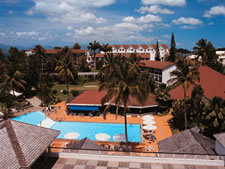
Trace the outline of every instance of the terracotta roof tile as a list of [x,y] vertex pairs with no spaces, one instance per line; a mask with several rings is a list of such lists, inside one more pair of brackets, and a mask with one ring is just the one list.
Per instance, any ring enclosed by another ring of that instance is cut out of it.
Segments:
[[[101,106],[101,99],[106,95],[106,91],[102,91],[100,92],[97,90],[89,90],[85,91],[81,94],[73,99],[68,105],[87,105],[91,106],[92,105],[97,106]],[[147,100],[144,104],[145,105],[140,105],[136,99],[132,97],[129,98],[128,108],[129,107],[133,107],[131,106],[138,107],[149,107],[154,106],[159,104],[155,101],[155,96],[153,94],[149,94],[149,96]]]
[[72,53],[80,54],[84,54],[88,52],[88,50],[76,49],[72,49],[72,51],[71,49]]
[[[225,99],[225,75],[222,74],[206,66],[202,66],[199,68],[200,76],[200,84],[204,91],[205,96],[210,99],[211,99],[215,96],[218,96],[224,99]],[[183,90],[182,86],[179,86],[171,91],[170,90],[171,98],[174,99],[180,99],[184,98]],[[193,86],[190,86],[187,92],[187,96],[191,97],[191,93],[193,89]]]
[[149,46],[145,44],[142,44],[140,45],[143,49],[147,49]]
[[156,49],[156,44],[151,44],[150,46],[154,49]]
[[161,44],[159,45],[165,49],[169,49],[167,45],[165,44]]
[[46,49],[44,53],[47,54],[57,54],[61,52],[63,50],[61,49]]
[[145,67],[158,69],[162,69],[161,70],[165,69],[170,66],[174,65],[175,64],[171,62],[167,62],[155,61],[144,60],[140,62],[145,64],[143,66],[143,64],[140,66]]
[[[149,59],[150,58],[150,54],[143,54],[145,53],[142,54],[136,53],[137,55],[138,56],[142,58],[143,59]],[[123,56],[127,58],[131,57],[130,56],[130,53],[121,53],[121,56]],[[104,58],[104,54],[100,53],[98,53],[97,55],[96,53],[96,58]],[[117,53],[112,54],[115,56],[119,54]]]

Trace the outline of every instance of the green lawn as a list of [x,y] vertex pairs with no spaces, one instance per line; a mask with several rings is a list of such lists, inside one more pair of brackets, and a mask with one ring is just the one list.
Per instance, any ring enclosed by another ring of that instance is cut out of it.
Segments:
[[[69,85],[69,89],[72,90],[83,91],[85,90],[98,89],[99,85],[99,82],[98,81],[95,81],[91,82],[87,82],[82,85]],[[56,97],[61,99],[62,101],[67,99],[67,94],[63,94],[62,90],[66,90],[67,88],[66,84],[63,84],[55,83],[52,88],[53,90],[57,90],[57,94]],[[72,96],[71,93],[70,96]]]

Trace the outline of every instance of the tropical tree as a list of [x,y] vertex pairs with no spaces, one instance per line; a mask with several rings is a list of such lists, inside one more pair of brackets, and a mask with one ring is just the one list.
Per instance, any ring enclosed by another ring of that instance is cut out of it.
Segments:
[[160,58],[159,45],[157,40],[156,46],[156,50],[155,59],[156,61],[160,61]]
[[104,113],[104,117],[105,117],[108,110],[111,105],[111,104],[115,104],[118,109],[118,106],[123,106],[123,111],[125,128],[126,146],[128,146],[127,124],[127,118],[126,113],[127,115],[128,104],[130,97],[133,97],[137,99],[137,100],[140,104],[144,104],[145,100],[147,99],[148,95],[147,89],[141,80],[140,81],[141,74],[137,74],[132,68],[131,70],[131,64],[128,62],[124,61],[119,64],[115,64],[113,70],[113,72],[111,78],[106,78],[106,80],[101,82],[100,84],[99,91],[106,90],[107,94],[102,98],[102,102],[103,106],[107,101],[109,104],[105,109],[103,113]]
[[211,136],[216,133],[223,132],[225,131],[225,122],[224,124],[225,116],[225,100],[224,100],[219,97],[215,96],[212,100],[210,100],[209,104],[207,104],[204,114],[204,118],[205,118],[203,123],[204,123],[203,131],[206,135]]
[[105,53],[110,52],[112,51],[112,47],[107,43],[107,44],[100,45],[99,49]]
[[168,61],[175,62],[176,58],[176,45],[173,31],[172,33],[171,40],[170,49],[170,53],[168,57],[165,59]]
[[197,43],[196,41],[196,45],[197,46],[193,47],[194,53],[195,54],[197,55],[196,59],[199,60],[199,58],[201,59],[201,63],[202,65],[206,65],[215,70],[221,73],[225,73],[225,68],[218,60],[218,56],[216,54],[216,50],[210,41],[207,42],[207,39],[200,39]]
[[80,47],[79,43],[75,43],[72,48],[73,49],[81,49],[81,45]]
[[73,63],[72,53],[70,49],[66,54],[59,62],[57,67],[56,68],[57,73],[58,71],[58,75],[61,80],[66,83],[67,87],[68,95],[69,98],[69,83],[70,81],[74,81],[76,76],[76,69],[74,64]]
[[185,129],[187,129],[187,113],[186,109],[187,91],[190,86],[190,85],[194,85],[200,80],[199,75],[198,67],[190,61],[188,60],[179,60],[176,65],[176,70],[172,71],[171,74],[172,77],[168,82],[171,84],[172,88],[175,88],[181,85],[183,87],[184,95],[184,104],[185,102],[184,110],[185,114],[184,117],[185,125]]
[[44,54],[45,50],[39,43],[38,45],[36,45],[34,49],[36,53],[35,53],[40,60],[40,66],[39,64],[40,68],[40,73],[43,74],[44,73],[44,69],[46,62],[46,58]]
[[26,80],[25,82],[24,77],[23,73],[22,73],[15,67],[10,63],[8,65],[8,70],[7,68],[8,72],[6,82],[9,86],[10,88],[13,92],[13,93],[15,97],[15,91],[18,90],[25,90]]
[[94,67],[96,70],[96,49],[97,51],[100,47],[100,46],[99,42],[94,41],[93,43],[91,42],[89,43],[88,48],[89,49],[92,51],[93,51],[94,57]]
[[8,108],[2,103],[0,103],[0,111],[2,112],[2,116],[1,117],[5,120],[9,119],[12,115],[13,114],[11,110]]

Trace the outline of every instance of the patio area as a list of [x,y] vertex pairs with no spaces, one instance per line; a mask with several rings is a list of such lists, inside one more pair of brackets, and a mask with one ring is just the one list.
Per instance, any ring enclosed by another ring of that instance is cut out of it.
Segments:
[[[118,116],[116,120],[116,118],[114,114],[112,114],[108,113],[108,114],[104,120],[103,116],[78,116],[80,115],[75,116],[69,115],[66,111],[66,102],[62,102],[55,105],[54,106],[54,111],[50,111],[46,112],[46,116],[47,115],[51,118],[56,121],[68,121],[83,122],[104,123],[119,123],[123,124],[124,122],[124,117],[122,116]],[[169,137],[172,136],[172,133],[169,126],[168,121],[171,117],[171,115],[170,114],[162,116],[152,115],[154,119],[155,123],[156,129],[154,129],[154,134],[155,138],[154,142],[150,142],[149,139],[146,139],[143,137],[144,133],[142,129],[141,132],[141,144],[137,146],[137,150],[145,152],[146,151],[158,152],[158,147],[157,142]],[[139,115],[129,115],[128,113],[127,118],[127,122],[130,124],[140,124],[142,127],[143,120],[141,116]],[[70,143],[71,140],[58,140],[58,139],[53,142],[52,146],[55,147],[66,147],[66,145]],[[107,144],[111,145],[116,144],[113,142],[109,142],[105,143],[101,141],[97,142],[99,144]]]

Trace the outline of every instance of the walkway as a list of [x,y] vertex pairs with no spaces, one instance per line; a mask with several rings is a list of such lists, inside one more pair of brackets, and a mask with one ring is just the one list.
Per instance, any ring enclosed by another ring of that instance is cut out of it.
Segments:
[[122,162],[102,160],[89,160],[75,159],[71,159],[59,158],[55,164],[54,165],[52,169],[141,169],[139,168],[144,169],[225,169],[224,167],[203,166],[190,165],[176,164],[170,164],[152,163],[148,163],[130,162]]

